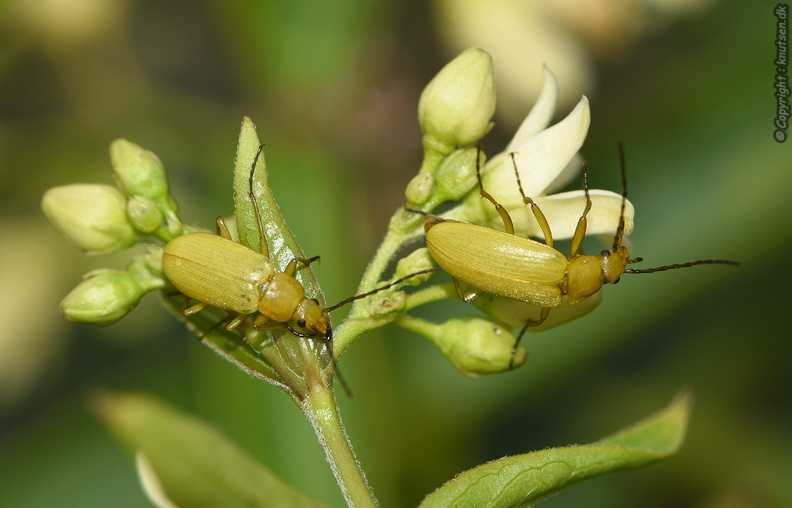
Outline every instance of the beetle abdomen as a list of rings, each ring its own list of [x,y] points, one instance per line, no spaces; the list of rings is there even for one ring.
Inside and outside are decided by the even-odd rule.
[[[454,221],[440,220],[427,227],[426,236],[428,249],[436,262],[453,277],[485,292],[516,299],[544,307],[556,306],[561,300],[560,283],[564,277],[568,261],[564,255],[542,243],[483,226]]]
[[[193,299],[226,310],[242,314],[251,314],[257,311],[260,297],[260,286],[268,281],[274,273],[274,266],[267,257],[240,244],[211,233],[191,233],[177,238],[168,243],[163,254],[163,270],[168,278],[178,290]]]

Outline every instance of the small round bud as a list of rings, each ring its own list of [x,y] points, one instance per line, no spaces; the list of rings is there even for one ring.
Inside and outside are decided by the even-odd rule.
[[[435,180],[429,173],[419,173],[409,182],[405,190],[405,196],[409,204],[417,206],[424,204],[430,197],[434,190],[434,186]]]
[[[137,236],[126,214],[124,197],[116,188],[106,185],[84,184],[74,184],[49,189],[42,198],[41,207],[46,216],[64,237],[90,254],[105,254],[131,246],[137,240]]]
[[[444,201],[455,201],[460,199],[476,186],[477,179],[476,174],[476,158],[479,151],[477,148],[460,149],[449,155],[438,169],[435,178],[439,196]]]
[[[398,278],[406,277],[417,272],[427,270],[435,267],[436,265],[427,248],[423,247],[417,249],[408,255],[398,261],[394,276]],[[419,285],[427,280],[430,274],[423,275],[414,277],[406,281],[410,285]]]
[[[164,168],[158,157],[153,153],[135,144],[123,139],[117,139],[110,146],[110,156],[114,174],[118,183],[119,188],[128,196],[145,196],[159,205],[165,204],[168,197],[168,184]]]
[[[419,120],[424,136],[424,144],[426,148],[448,154],[456,148],[474,143],[486,135],[492,127],[491,119],[495,108],[495,93],[492,60],[489,54],[482,50],[473,48],[465,51],[445,66],[425,88],[420,98],[418,112]]]
[[[138,283],[138,279],[128,272],[115,270],[107,270],[95,273],[75,287],[61,302],[61,311],[64,316],[71,321],[104,325],[112,324],[126,315],[137,303],[146,290]]]
[[[487,374],[503,372],[518,367],[524,363],[527,357],[527,353],[523,347],[519,346],[512,360],[512,353],[516,338],[507,330],[490,321],[477,317],[472,316],[466,318],[450,320],[438,326],[432,339],[444,355],[448,357],[457,368],[468,376],[475,377],[480,374]]]
[[[163,216],[161,212],[154,202],[143,196],[133,196],[127,201],[126,208],[129,219],[135,228],[144,233],[151,233],[162,226]]]

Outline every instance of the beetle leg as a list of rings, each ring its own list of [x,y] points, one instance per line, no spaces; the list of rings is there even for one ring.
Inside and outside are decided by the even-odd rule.
[[[463,292],[457,279],[453,277],[453,281],[458,295],[460,299],[464,301],[465,303],[469,303],[479,297],[483,292],[483,290],[471,288],[467,292]]]
[[[553,239],[551,230],[548,222],[545,216],[537,204],[529,197],[525,193],[522,187],[519,172],[516,163],[514,151],[509,155],[511,155],[519,190],[523,198],[524,204],[531,206],[531,210],[542,231],[547,246],[553,247]]]
[[[500,204],[484,189],[480,169],[480,160],[477,153],[476,173],[479,186],[480,193],[482,197],[490,201],[494,206],[504,223],[505,231],[509,234],[514,234],[514,229],[513,222],[507,210]],[[480,153],[480,147],[478,149]]]
[[[587,180],[587,175],[586,166],[584,162],[583,171],[583,186],[586,199],[586,204],[583,212],[578,221],[572,241],[570,251],[570,259],[579,254],[577,253],[583,254],[581,246],[586,234],[587,222],[587,214],[592,207],[592,203],[590,198]],[[623,215],[621,220],[623,221]]]
[[[302,262],[305,266],[309,266],[311,263],[320,259],[320,256],[315,256],[308,259],[300,257],[292,259],[287,266],[283,271],[284,274],[291,277],[297,269],[297,263]]]
[[[540,312],[539,319],[528,319],[518,335],[513,346],[509,366],[509,370],[513,369],[513,364],[517,349],[522,339],[528,328],[538,326],[546,320],[552,308],[550,307],[543,307]]]
[[[185,307],[183,310],[183,316],[189,316],[196,313],[201,311],[209,305],[205,303],[198,303],[190,307],[186,307],[189,300],[185,300]]]
[[[231,331],[238,327],[250,314],[238,314],[235,318],[231,320],[225,328],[227,331]]]
[[[216,222],[217,230],[217,234],[225,239],[232,240],[230,233],[227,226],[222,218],[223,217],[217,217]]]

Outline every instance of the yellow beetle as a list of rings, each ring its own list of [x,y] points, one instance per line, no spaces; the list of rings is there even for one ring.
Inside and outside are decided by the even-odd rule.
[[[237,315],[227,323],[225,330],[232,331],[250,316],[257,313],[252,326],[259,330],[286,328],[294,335],[302,337],[316,337],[329,343],[332,339],[332,329],[326,313],[355,300],[366,297],[399,284],[414,276],[437,270],[432,269],[414,273],[366,293],[353,296],[331,307],[323,309],[316,300],[305,296],[304,287],[294,276],[300,264],[307,266],[319,259],[319,255],[308,259],[299,256],[291,260],[282,272],[277,272],[269,256],[259,208],[253,189],[253,179],[256,166],[262,147],[260,147],[251,168],[249,194],[261,234],[260,253],[232,240],[227,227],[221,218],[217,219],[218,235],[203,232],[191,233],[177,237],[166,245],[163,255],[163,269],[166,276],[181,293],[198,302],[184,311],[184,315],[190,315],[209,307],[216,307]],[[310,333],[303,333],[290,326],[292,322]]]
[[[481,195],[493,204],[504,222],[505,231],[459,221],[445,219],[426,213],[425,231],[428,250],[438,265],[452,276],[459,296],[468,303],[484,292],[525,302],[542,308],[538,319],[529,319],[518,336],[518,342],[526,329],[543,323],[553,308],[560,304],[564,295],[569,305],[581,302],[600,291],[603,285],[617,283],[623,273],[649,273],[704,264],[740,264],[729,260],[701,260],[646,269],[629,269],[626,265],[640,261],[641,258],[629,259],[627,248],[622,245],[624,230],[624,213],[627,195],[623,148],[619,144],[623,189],[620,221],[611,248],[600,252],[598,256],[582,254],[581,245],[586,233],[586,217],[592,206],[584,167],[584,188],[586,204],[573,235],[569,258],[554,248],[552,234],[545,216],[531,198],[526,196],[522,188],[513,153],[512,159],[519,188],[525,204],[530,206],[546,240],[546,244],[514,235],[513,223],[508,213],[483,187],[480,170],[477,165],[477,175]],[[472,287],[466,292],[461,291],[460,281]]]
[[[163,269],[166,276],[177,289],[188,297],[200,302],[184,310],[184,315],[191,315],[209,306],[218,308],[237,314],[225,327],[229,332],[239,326],[248,316],[257,313],[253,326],[257,329],[287,328],[290,332],[298,336],[315,335],[328,342],[333,337],[330,324],[318,302],[305,296],[303,286],[294,276],[300,262],[305,266],[318,259],[318,256],[309,259],[298,257],[291,260],[282,272],[277,272],[269,256],[260,213],[253,189],[253,177],[262,148],[260,147],[251,167],[249,193],[261,233],[260,253],[232,240],[227,227],[221,218],[217,219],[218,235],[200,232],[179,236],[166,245],[163,256]],[[291,321],[308,330],[309,334],[301,333],[289,325]]]
[[[237,327],[251,314],[259,313],[254,322],[254,327],[260,329],[286,327],[295,335],[302,335],[287,324],[292,321],[325,339],[329,339],[331,335],[329,323],[317,301],[305,297],[303,286],[294,276],[298,263],[309,264],[318,258],[294,258],[283,272],[276,273],[273,263],[268,257],[232,240],[223,234],[221,228],[221,236],[207,233],[193,233],[177,237],[166,246],[163,257],[163,268],[167,277],[179,291],[199,303],[185,310],[185,315],[190,315],[210,306],[236,313],[236,317],[227,324],[226,329],[230,331]],[[270,321],[276,324],[269,326],[264,325]]]

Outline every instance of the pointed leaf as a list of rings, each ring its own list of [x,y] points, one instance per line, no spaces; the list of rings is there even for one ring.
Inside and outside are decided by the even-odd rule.
[[[683,390],[668,407],[644,420],[594,444],[547,449],[492,461],[462,473],[428,496],[420,507],[517,507],[529,505],[574,484],[596,476],[616,471],[640,467],[669,456],[676,452],[683,441],[691,408],[692,396],[691,391]]]
[[[161,506],[177,506],[181,508],[286,507],[320,507],[322,503],[296,490],[211,426],[177,411],[151,396],[140,394],[125,394],[102,391],[92,398],[92,409],[113,434],[135,453],[147,491]]]

